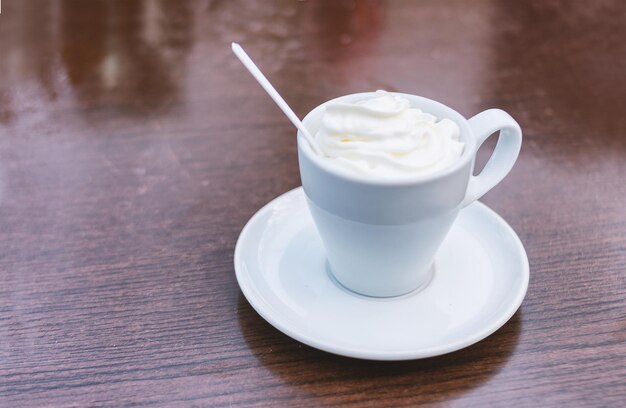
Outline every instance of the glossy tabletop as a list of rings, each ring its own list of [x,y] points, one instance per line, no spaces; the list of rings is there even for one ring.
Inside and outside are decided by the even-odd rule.
[[[3,0],[0,16],[0,407],[67,406],[413,406],[427,403],[444,406],[622,406],[626,398],[626,14],[624,1],[335,1]],[[233,253],[238,234],[249,218],[268,201],[300,184],[293,127],[229,51],[231,40],[242,44],[301,117],[323,101],[344,94],[381,89],[422,95],[445,103],[468,117],[490,107],[501,107],[517,119],[525,134],[520,157],[510,176],[482,199],[515,229],[528,251],[531,284],[520,310],[495,334],[469,348],[440,357],[404,362],[371,362],[335,356],[298,343],[270,326],[247,303],[234,280]],[[478,154],[483,163],[494,144],[491,140]]]

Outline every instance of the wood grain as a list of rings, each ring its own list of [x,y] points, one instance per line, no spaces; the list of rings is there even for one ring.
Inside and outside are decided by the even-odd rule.
[[[592,2],[542,1],[217,1],[70,1],[4,0],[0,20],[0,406],[368,406],[623,406],[626,399],[626,182],[626,4],[621,0]],[[520,159],[509,177],[483,199],[519,233],[530,257],[531,285],[521,309],[501,330],[470,348],[437,358],[399,363],[376,363],[338,357],[304,346],[273,329],[250,308],[237,287],[232,264],[234,244],[243,225],[264,203],[299,184],[293,128],[230,53],[229,42],[241,42],[300,116],[334,96],[380,88],[419,94],[442,101],[468,116],[490,107],[504,108],[522,124],[525,140]],[[484,163],[490,146],[479,154]]]

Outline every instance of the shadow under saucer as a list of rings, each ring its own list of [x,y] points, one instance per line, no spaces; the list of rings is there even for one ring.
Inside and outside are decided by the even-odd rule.
[[[270,374],[320,402],[361,401],[384,398],[386,402],[401,395],[414,397],[416,402],[438,402],[456,398],[481,386],[501,370],[516,349],[522,328],[522,310],[518,310],[508,322],[492,335],[473,345],[449,354],[425,359],[395,362],[362,360],[330,354],[302,344],[278,331],[257,314],[240,293],[237,311],[238,321],[244,339],[249,349]]]

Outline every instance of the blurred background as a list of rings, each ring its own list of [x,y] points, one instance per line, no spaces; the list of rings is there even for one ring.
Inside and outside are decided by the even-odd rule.
[[[469,5],[462,1],[448,1],[444,6],[435,1],[411,1],[343,0],[332,2],[277,0],[268,2],[209,0],[171,2],[164,0],[52,0],[4,0],[0,23],[1,77],[0,122],[3,126],[32,125],[48,118],[54,108],[81,106],[72,119],[103,120],[117,114],[151,117],[170,114],[192,116],[192,105],[203,115],[218,112],[250,86],[228,46],[232,40],[242,43],[280,90],[298,107],[301,114],[328,98],[351,92],[380,88],[416,93],[442,100],[469,115],[486,106],[497,105],[520,110],[527,116],[540,109],[545,116],[556,111],[574,120],[584,113],[590,98],[606,108],[625,100],[624,87],[614,85],[618,78],[607,75],[606,66],[623,64],[624,26],[621,19],[607,16],[625,16],[619,1],[592,1],[583,8],[567,8],[559,1],[533,2],[478,0]],[[591,129],[611,125],[608,119],[593,124],[583,120]],[[272,109],[270,103],[258,103],[255,110]],[[510,96],[511,86],[519,93],[521,81],[523,94]],[[248,95],[248,100],[263,95],[260,90]],[[211,103],[221,98],[222,104]]]

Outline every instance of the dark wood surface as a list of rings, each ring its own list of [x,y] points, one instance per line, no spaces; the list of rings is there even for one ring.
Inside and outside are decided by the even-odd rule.
[[[406,406],[429,403],[445,406],[625,406],[626,389],[626,4],[622,1],[286,1],[57,1],[3,0],[0,18],[0,407],[83,406]],[[522,124],[525,140],[519,161],[508,178],[482,200],[511,223],[528,250],[531,276],[527,297],[514,318],[492,336],[465,350],[421,361],[381,363],[342,358],[307,347],[276,331],[252,310],[237,287],[233,267],[233,250],[240,230],[253,213],[272,198],[299,185],[294,129],[233,56],[228,44],[241,41],[300,116],[323,101],[347,93],[383,89],[419,94],[447,103],[468,117],[491,106],[505,109]]]

